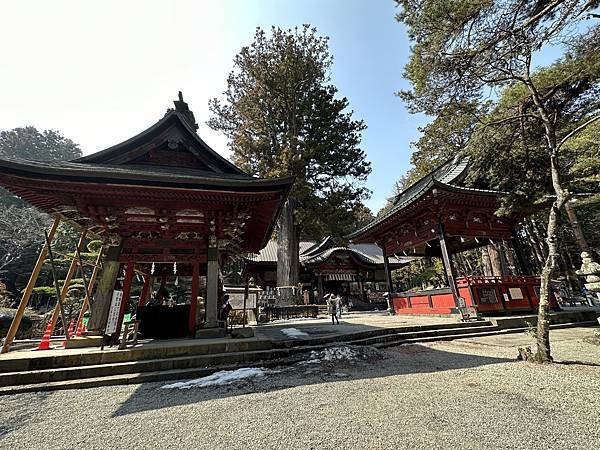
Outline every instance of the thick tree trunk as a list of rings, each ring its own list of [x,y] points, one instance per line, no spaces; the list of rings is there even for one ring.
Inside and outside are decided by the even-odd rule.
[[[533,99],[539,111],[543,122],[549,153],[552,184],[556,199],[550,209],[546,233],[547,257],[542,271],[536,340],[537,348],[534,360],[539,363],[552,362],[549,334],[549,309],[550,281],[557,266],[558,252],[558,219],[560,210],[569,199],[569,192],[562,187],[559,170],[558,149],[554,124],[548,116],[535,89],[531,86]]]
[[[535,272],[540,272],[545,260],[538,242],[537,242],[532,226],[529,222],[526,222],[524,228],[532,255],[535,261]]]
[[[498,248],[495,244],[487,246],[489,257],[490,259],[492,275],[498,277],[502,276],[503,274],[501,256],[501,254]]]
[[[538,313],[537,334],[536,338],[537,348],[535,359],[538,362],[551,362],[552,360],[549,336],[549,306],[550,282],[557,265],[558,252],[557,249],[557,239],[558,217],[560,205],[560,201],[557,199],[550,209],[547,232],[549,248],[549,253],[542,271],[541,278],[540,297]]]
[[[486,276],[493,276],[493,270],[490,256],[487,245],[486,247],[481,247],[481,253],[482,265],[483,275]]]
[[[277,242],[278,246],[277,255],[277,285],[281,295],[282,303],[291,303],[292,288],[297,288],[299,279],[299,243],[298,230],[294,220],[294,200],[288,199],[284,205],[277,226]]]
[[[586,252],[591,255],[590,248],[584,235],[580,225],[577,218],[573,204],[569,201],[567,201],[564,206],[566,212],[572,229],[574,234],[575,240],[578,246],[581,253]]]
[[[504,242],[502,245],[503,252],[506,258],[508,269],[509,275],[518,275],[519,270],[518,269],[518,264],[516,260],[515,255],[511,246]]]
[[[547,244],[547,236],[545,240],[539,225],[532,219],[532,228],[536,243],[542,256],[542,261],[546,261],[549,252]]]

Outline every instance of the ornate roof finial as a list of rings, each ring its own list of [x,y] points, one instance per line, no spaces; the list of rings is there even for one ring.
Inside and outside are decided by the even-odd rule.
[[[189,108],[187,103],[183,100],[183,96],[182,91],[178,91],[178,100],[174,100],[175,111],[181,114],[188,124],[196,131],[199,127],[195,120],[194,114]]]

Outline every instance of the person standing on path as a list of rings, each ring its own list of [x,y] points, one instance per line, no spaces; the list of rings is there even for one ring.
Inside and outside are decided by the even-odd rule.
[[[339,324],[339,320],[338,316],[341,305],[341,301],[339,295],[331,293],[328,296],[327,304],[328,306],[328,312],[331,316],[332,324]]]

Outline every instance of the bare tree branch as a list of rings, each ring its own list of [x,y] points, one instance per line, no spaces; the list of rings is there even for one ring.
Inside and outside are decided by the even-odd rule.
[[[557,146],[557,150],[559,150],[563,144],[575,134],[582,130],[592,123],[599,119],[600,119],[600,116],[596,116],[587,121],[573,130],[569,133],[563,138],[562,139]]]

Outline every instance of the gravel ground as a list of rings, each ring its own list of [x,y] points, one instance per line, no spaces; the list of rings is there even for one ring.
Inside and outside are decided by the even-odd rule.
[[[571,363],[542,366],[515,361],[516,346],[529,342],[526,335],[464,339],[451,342],[401,346],[385,350],[343,348],[327,354],[312,354],[313,360],[276,370],[268,370],[265,376],[228,385],[186,389],[160,389],[168,382],[0,397],[0,448],[89,449],[103,448],[292,449],[399,449],[407,448],[508,449],[600,449],[600,346],[593,342],[594,328],[552,331],[555,359]]]

